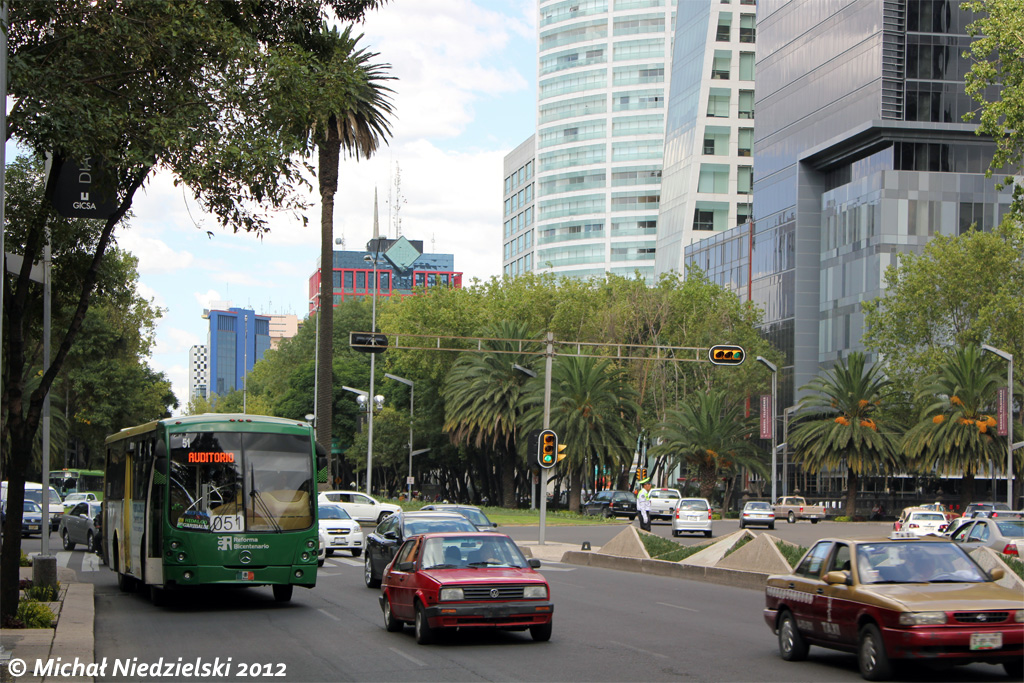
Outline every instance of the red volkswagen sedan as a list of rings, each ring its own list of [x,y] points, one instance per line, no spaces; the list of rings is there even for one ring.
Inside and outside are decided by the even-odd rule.
[[[407,539],[382,576],[380,602],[387,631],[400,632],[406,623],[414,624],[416,639],[421,645],[431,642],[439,630],[449,628],[487,627],[521,631],[529,629],[534,640],[547,641],[551,638],[553,607],[547,582],[535,569],[541,565],[538,559],[526,560],[514,542],[507,535],[494,533],[430,533]]]
[[[819,540],[806,554],[792,574],[770,576],[766,586],[765,621],[778,637],[780,656],[789,661],[806,659],[810,645],[856,653],[861,674],[866,680],[883,680],[891,676],[893,660],[927,661],[938,667],[981,662],[1003,665],[1009,677],[1020,681],[1024,665],[1024,602],[1019,592],[995,583],[1004,575],[1001,569],[986,573],[962,548],[946,539],[936,538],[889,538],[875,541],[838,539]]]

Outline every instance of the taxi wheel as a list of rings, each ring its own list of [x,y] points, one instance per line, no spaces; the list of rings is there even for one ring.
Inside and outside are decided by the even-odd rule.
[[[878,628],[873,624],[867,624],[861,629],[859,638],[858,659],[859,669],[864,680],[875,681],[887,680],[892,674],[892,667],[885,650],[885,646]]]
[[[435,634],[434,630],[429,626],[428,620],[423,607],[421,603],[417,602],[415,616],[415,635],[417,643],[422,645],[429,644],[434,640]]]
[[[403,630],[404,623],[394,617],[391,609],[390,602],[386,594],[383,599],[383,610],[385,627],[388,632],[399,632]]]
[[[780,617],[778,629],[778,644],[781,657],[787,661],[801,661],[806,659],[809,647],[798,631],[795,620],[789,611],[784,611]]]
[[[62,533],[63,548],[68,551],[73,551],[77,545],[74,542],[70,541],[67,529],[65,528]]]
[[[380,579],[375,578],[373,574],[372,563],[368,552],[364,561],[364,583],[369,588],[379,588],[381,584]]]

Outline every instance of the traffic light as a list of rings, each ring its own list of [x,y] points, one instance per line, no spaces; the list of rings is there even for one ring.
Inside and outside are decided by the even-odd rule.
[[[567,447],[563,444],[559,444],[557,451],[558,451],[556,461],[559,462],[567,456],[565,452]]]
[[[388,344],[387,335],[380,333],[350,332],[350,346],[353,350],[371,353],[379,353],[387,350]]]
[[[537,456],[539,465],[543,468],[550,468],[554,466],[557,461],[558,447],[558,441],[556,433],[551,429],[541,431],[539,438],[539,446]]]
[[[710,348],[708,354],[708,358],[711,363],[717,365],[738,365],[742,363],[745,357],[745,352],[743,348],[739,346],[729,345],[717,345]]]

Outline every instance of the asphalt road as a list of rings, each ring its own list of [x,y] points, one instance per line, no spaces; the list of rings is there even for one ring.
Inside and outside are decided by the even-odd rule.
[[[660,577],[551,563],[540,568],[551,584],[555,611],[554,636],[549,643],[533,643],[528,634],[482,631],[454,633],[432,646],[417,646],[410,628],[399,634],[386,633],[376,598],[378,591],[364,588],[360,559],[336,556],[328,559],[314,590],[297,589],[291,604],[274,603],[270,588],[211,590],[179,594],[170,608],[155,608],[140,595],[119,593],[113,574],[82,551],[58,551],[58,564],[78,570],[80,579],[96,584],[96,657],[126,663],[196,661],[230,663],[230,673],[210,678],[240,680],[241,665],[260,664],[259,673],[284,673],[276,680],[297,681],[760,681],[860,681],[854,656],[813,648],[808,662],[786,663],[779,658],[774,637],[761,618],[762,592]],[[924,669],[905,672],[905,681],[1004,681],[1001,668],[976,665],[939,673]],[[622,526],[584,528],[596,545],[601,532],[611,538]],[[534,541],[538,529],[508,527],[503,531]],[[110,673],[99,680],[168,680]],[[547,529],[552,540],[567,528]],[[823,525],[803,525],[822,534]]]

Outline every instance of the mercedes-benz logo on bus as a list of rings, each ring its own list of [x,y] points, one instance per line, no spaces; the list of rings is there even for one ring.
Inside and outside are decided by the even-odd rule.
[[[243,550],[239,556],[240,562],[244,564],[249,564],[252,560],[251,553],[247,550]]]

